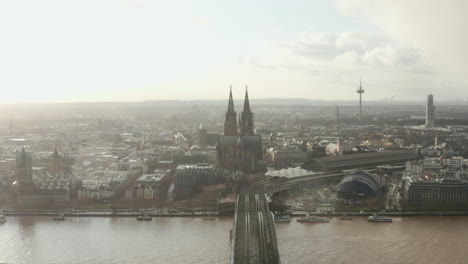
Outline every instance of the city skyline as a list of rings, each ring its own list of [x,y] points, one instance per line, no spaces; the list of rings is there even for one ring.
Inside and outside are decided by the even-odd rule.
[[[0,1],[0,263],[150,263],[167,264],[190,263],[254,264],[307,263],[462,263],[467,251],[462,246],[468,239],[468,42],[465,21],[466,0],[293,0],[224,1],[206,0],[90,0],[74,1],[52,0]]]
[[[67,3],[58,1],[32,2],[26,8],[15,2],[2,2],[0,34],[3,44],[0,85],[3,93],[0,103],[134,101],[187,99],[185,100],[220,99],[225,98],[225,88],[231,83],[236,93],[247,83],[251,88],[250,99],[267,98],[304,98],[322,100],[352,100],[360,77],[363,76],[363,86],[367,88],[365,100],[378,100],[389,98],[400,100],[421,100],[422,95],[431,92],[441,100],[454,100],[467,97],[465,68],[466,54],[463,48],[466,41],[461,23],[466,4],[460,1],[444,2],[414,0],[410,3],[395,1],[378,6],[370,0],[310,1],[298,1],[291,4],[264,1],[253,3],[220,4],[210,1],[192,3],[185,1],[177,3],[134,1],[114,1]],[[415,24],[415,20],[427,22]],[[254,10],[264,9],[260,14]]]

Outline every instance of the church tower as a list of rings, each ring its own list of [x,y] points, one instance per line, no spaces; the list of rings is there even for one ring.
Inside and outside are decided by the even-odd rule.
[[[245,95],[244,106],[243,110],[241,114],[240,127],[242,137],[243,136],[250,136],[254,135],[253,114],[250,109],[250,107],[248,93],[247,86]]]
[[[226,116],[224,126],[224,135],[227,136],[237,136],[237,120],[236,111],[234,110],[234,106],[232,94],[232,88],[231,86],[230,93],[228,107],[228,109],[226,113]]]
[[[51,170],[52,174],[56,176],[59,175],[62,170],[62,164],[61,157],[59,156],[57,148],[55,148],[54,151],[52,158],[51,166]]]
[[[21,152],[17,153],[16,162],[16,175],[18,182],[22,185],[28,185],[32,184],[32,161],[30,153],[26,153],[25,148],[23,147]]]

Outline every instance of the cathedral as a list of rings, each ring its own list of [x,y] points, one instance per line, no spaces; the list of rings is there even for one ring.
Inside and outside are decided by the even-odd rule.
[[[58,154],[57,149],[54,150],[49,170],[45,167],[33,167],[31,153],[26,152],[24,146],[21,151],[17,152],[16,163],[16,195],[17,201],[20,206],[62,206],[69,202],[71,182],[69,175],[62,164],[62,160]]]
[[[229,98],[228,107],[225,118],[224,129],[224,135],[218,136],[217,155],[218,166],[233,171],[240,170],[247,173],[261,170],[259,163],[262,159],[263,155],[261,136],[254,134],[254,127],[253,114],[250,109],[248,94],[248,91],[246,90],[243,110],[239,116],[239,120],[237,122],[237,114],[234,108],[234,104],[231,89]]]

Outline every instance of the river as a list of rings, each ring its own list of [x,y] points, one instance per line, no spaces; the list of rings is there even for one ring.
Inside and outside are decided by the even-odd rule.
[[[132,218],[118,217],[68,217],[62,222],[53,222],[50,217],[15,217],[9,216],[6,223],[0,225],[0,263],[36,263],[40,264],[51,263],[155,263],[160,264],[185,263],[228,263],[230,251],[229,231],[232,227],[232,218],[219,218],[214,221],[207,221],[200,218],[178,217],[167,217],[153,218],[153,221],[139,222]],[[467,263],[465,247],[468,243],[468,217],[410,217],[394,218],[394,223],[368,223],[364,217],[355,217],[350,221],[344,221],[334,218],[328,223],[302,224],[295,221],[288,223],[276,223],[276,229],[282,264],[337,263],[377,263],[381,264],[408,263]]]

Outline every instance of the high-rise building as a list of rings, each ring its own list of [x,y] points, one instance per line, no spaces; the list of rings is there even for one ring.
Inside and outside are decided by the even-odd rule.
[[[433,128],[435,124],[435,108],[433,100],[433,96],[434,95],[430,94],[427,96],[426,113],[426,122],[425,124],[426,128]]]
[[[332,117],[331,117],[333,121],[339,122],[340,116],[339,106],[337,105],[333,105],[331,111],[331,113]]]
[[[202,124],[200,124],[198,132],[198,143],[200,147],[205,147],[208,143],[208,137],[207,130],[203,128]]]
[[[337,142],[337,155],[339,156],[343,156],[344,148],[344,144],[342,140],[341,141],[341,137],[338,137]]]

